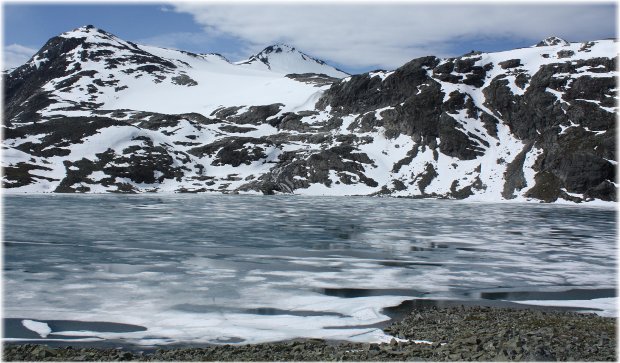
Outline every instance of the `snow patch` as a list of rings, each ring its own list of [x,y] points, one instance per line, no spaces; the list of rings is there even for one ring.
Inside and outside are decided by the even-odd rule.
[[[38,334],[43,338],[45,338],[50,334],[52,330],[51,329],[48,325],[47,323],[40,322],[32,320],[22,320],[22,325],[26,328]]]

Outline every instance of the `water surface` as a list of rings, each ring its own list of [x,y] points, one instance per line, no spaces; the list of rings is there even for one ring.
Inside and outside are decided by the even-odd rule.
[[[508,300],[584,300],[615,297],[616,274],[615,211],[610,209],[554,205],[469,203],[456,201],[355,197],[172,195],[40,195],[36,196],[4,196],[4,313],[13,325],[25,318],[49,323],[52,332],[46,339],[80,338],[84,340],[116,339],[137,344],[208,343],[247,343],[307,337],[361,341],[378,341],[390,339],[372,325],[387,319],[382,309],[411,299]],[[102,329],[93,322],[126,324],[137,329]],[[65,321],[91,322],[94,328],[77,328]],[[20,338],[7,333],[5,338]]]

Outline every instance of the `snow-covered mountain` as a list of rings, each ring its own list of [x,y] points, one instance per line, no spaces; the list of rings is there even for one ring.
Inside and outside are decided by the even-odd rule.
[[[51,40],[23,67],[9,74],[14,77],[29,78],[37,83],[20,89],[21,96],[9,105],[21,109],[23,101],[36,95],[47,98],[51,101],[47,107],[37,110],[43,116],[52,116],[56,114],[75,116],[89,115],[92,109],[127,109],[174,114],[189,112],[197,112],[207,115],[220,107],[281,103],[295,107],[303,104],[312,93],[321,92],[318,88],[285,75],[291,73],[285,67],[298,68],[303,73],[314,73],[323,74],[318,78],[332,81],[331,76],[337,75],[341,78],[347,75],[324,63],[320,64],[312,58],[301,59],[302,53],[296,51],[276,56],[263,56],[264,51],[259,54],[262,60],[273,62],[278,67],[255,67],[252,63],[234,64],[217,54],[199,55],[181,51],[139,45],[121,40],[113,35],[89,25],[63,34]]]
[[[5,94],[3,154],[3,187],[12,192],[171,192],[276,193],[467,198],[482,200],[616,200],[616,159],[617,44],[613,39],[571,44],[558,38],[549,38],[533,47],[497,53],[473,53],[443,60],[432,56],[415,59],[397,69],[350,76],[289,46],[274,45],[242,62],[232,63],[217,54],[198,54],[133,44],[89,25],[53,38],[26,64],[4,75]]]
[[[323,62],[295,49],[294,47],[282,44],[278,44],[267,47],[262,51],[246,60],[235,63],[237,64],[256,69],[266,70],[267,69],[276,72],[286,74],[302,74],[306,73],[325,74],[332,77],[341,78],[348,76],[349,74],[327,65]]]

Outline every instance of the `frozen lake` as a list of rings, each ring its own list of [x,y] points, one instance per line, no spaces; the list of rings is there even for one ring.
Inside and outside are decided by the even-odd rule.
[[[456,201],[355,197],[245,196],[195,195],[5,195],[4,200],[4,294],[5,341],[40,340],[102,341],[117,340],[140,345],[188,343],[252,343],[306,337],[372,342],[390,340],[375,324],[389,319],[381,309],[414,299],[499,300],[584,307],[603,315],[615,315],[616,257],[616,211],[609,208],[529,204],[487,204]]]

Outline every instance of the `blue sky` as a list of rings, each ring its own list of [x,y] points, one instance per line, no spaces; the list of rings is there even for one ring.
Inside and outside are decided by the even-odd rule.
[[[542,5],[531,3],[423,3],[415,2],[381,3],[278,3],[212,3],[195,1],[183,3],[38,3],[3,2],[4,68],[23,63],[51,37],[86,24],[92,24],[124,39],[143,44],[163,46],[200,53],[217,52],[234,61],[246,58],[273,43],[286,43],[351,73],[357,73],[375,69],[393,69],[413,58],[426,55],[457,56],[472,50],[497,51],[532,45],[547,36],[556,35],[572,42],[616,37],[616,3],[549,3]]]

